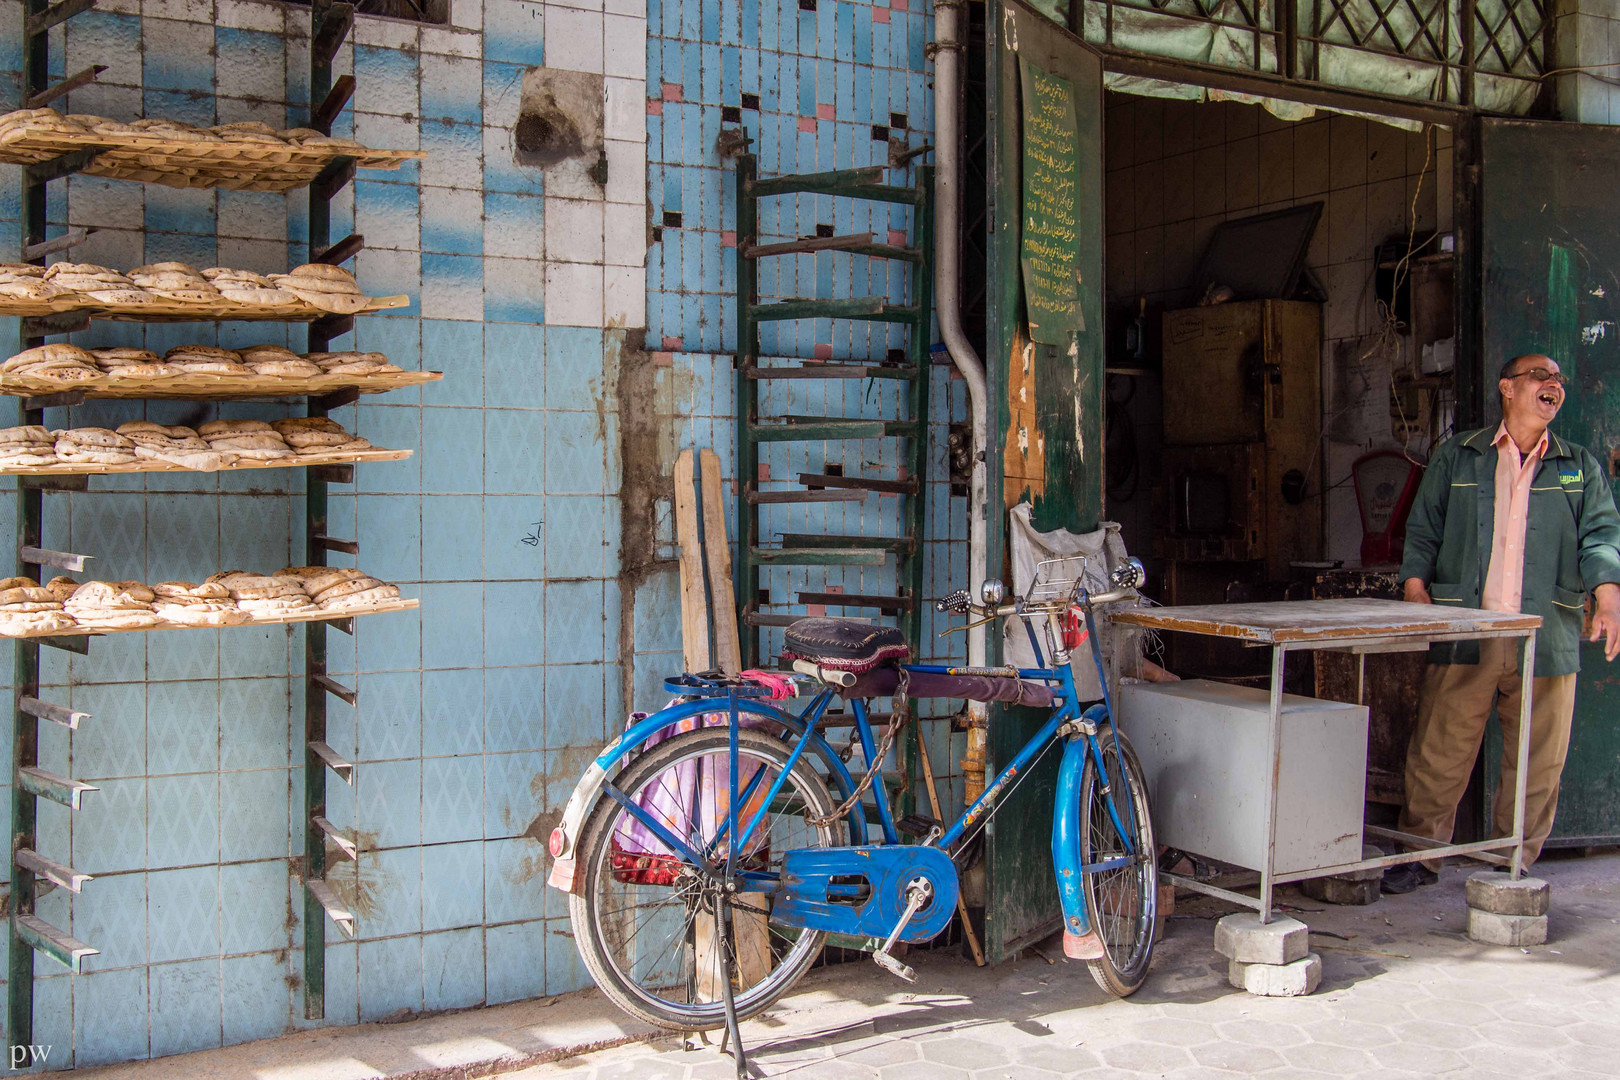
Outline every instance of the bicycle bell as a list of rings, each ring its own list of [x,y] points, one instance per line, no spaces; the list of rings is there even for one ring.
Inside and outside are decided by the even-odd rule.
[[[1003,582],[998,579],[988,579],[981,583],[980,594],[982,603],[987,606],[995,606],[1002,603],[1005,593]]]
[[[1116,568],[1111,575],[1111,581],[1116,588],[1123,589],[1140,589],[1146,580],[1146,572],[1144,564],[1137,557],[1127,557],[1122,565]]]

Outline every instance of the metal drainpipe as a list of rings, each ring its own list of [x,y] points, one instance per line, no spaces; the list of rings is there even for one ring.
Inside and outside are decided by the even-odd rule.
[[[960,16],[962,0],[935,0],[935,250],[935,303],[942,340],[968,387],[972,430],[972,467],[969,506],[969,589],[976,592],[978,584],[989,576],[987,561],[988,518],[986,461],[989,432],[987,391],[984,364],[963,332],[960,319],[961,83],[961,39]],[[987,707],[981,702],[969,702],[968,746],[963,762],[967,801],[975,799],[984,786]],[[986,664],[986,628],[981,626],[968,631],[968,664],[974,667]]]

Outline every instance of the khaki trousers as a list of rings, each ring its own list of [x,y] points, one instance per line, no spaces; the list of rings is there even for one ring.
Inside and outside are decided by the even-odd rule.
[[[1496,707],[1504,738],[1500,778],[1493,809],[1493,836],[1512,835],[1521,701],[1518,639],[1481,640],[1480,664],[1429,665],[1424,679],[1416,727],[1409,747],[1405,773],[1406,800],[1398,826],[1403,832],[1444,841],[1452,839],[1457,806],[1466,788],[1492,706]],[[1569,748],[1577,675],[1533,678],[1531,728],[1525,813],[1525,864],[1535,861],[1553,826],[1562,771]]]

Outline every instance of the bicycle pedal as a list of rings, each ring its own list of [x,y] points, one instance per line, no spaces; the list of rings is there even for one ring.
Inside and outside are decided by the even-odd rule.
[[[880,967],[909,983],[913,983],[917,980],[914,970],[909,966],[886,952],[878,951],[873,954],[873,960]]]
[[[896,827],[899,832],[906,835],[919,838],[927,835],[939,826],[939,822],[930,816],[919,814],[910,814],[901,819],[896,823]]]

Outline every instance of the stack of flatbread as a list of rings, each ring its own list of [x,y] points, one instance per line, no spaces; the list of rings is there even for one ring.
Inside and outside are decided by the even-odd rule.
[[[128,438],[110,429],[89,427],[56,432],[55,455],[61,463],[130,464],[136,460],[134,443]]]
[[[111,582],[91,581],[77,587],[63,606],[76,623],[89,629],[134,629],[156,625],[160,621],[153,609],[154,591],[140,582],[130,581]]]
[[[44,587],[51,592],[57,601],[64,602],[71,597],[81,583],[71,577],[64,575],[59,575],[47,582]]]
[[[66,383],[81,382],[96,378],[100,373],[93,356],[84,350],[67,343],[52,343],[25,350],[0,363],[0,376],[9,375]]]
[[[270,426],[284,439],[288,446],[301,453],[324,453],[357,451],[370,449],[371,445],[368,440],[351,434],[335,422],[325,417],[295,417],[272,421]]]
[[[264,306],[276,306],[296,303],[299,298],[292,293],[279,288],[269,277],[249,271],[220,267],[204,268],[200,273],[224,298],[240,303]]]
[[[135,284],[162,299],[194,303],[211,303],[219,300],[221,295],[217,288],[189,265],[177,262],[162,262],[133,268],[128,276]]]
[[[317,352],[306,354],[305,359],[316,364],[324,374],[371,374],[401,371],[399,367],[388,362],[386,355],[379,352],[352,352]]]
[[[89,129],[76,118],[65,116],[49,108],[15,110],[0,118],[0,144],[11,142],[23,137],[32,132],[66,134],[84,134]]]
[[[161,461],[200,471],[215,471],[233,462],[237,459],[234,454],[215,450],[191,428],[183,426],[167,426],[149,421],[134,421],[120,425],[116,432],[132,442],[136,459]]]
[[[239,350],[242,362],[253,370],[255,374],[284,378],[309,378],[322,374],[321,368],[282,346],[265,344],[252,346]]]
[[[241,609],[256,615],[278,615],[313,609],[315,605],[298,583],[237,570],[221,572],[210,576],[206,581],[222,585]]]
[[[52,283],[44,280],[45,267],[26,263],[0,263],[0,297],[15,299],[41,301],[64,295],[67,291]]]
[[[35,633],[65,630],[73,627],[73,619],[64,612],[61,599],[48,588],[27,577],[0,578],[0,636],[12,637]]]
[[[342,314],[353,314],[365,308],[369,301],[359,288],[352,273],[338,266],[318,263],[300,265],[285,275],[272,275],[271,280],[280,288],[292,293],[305,302],[324,311]]]
[[[199,426],[197,432],[212,450],[229,452],[241,457],[259,460],[273,460],[294,456],[282,436],[266,422],[254,420],[212,420]]]
[[[57,262],[46,269],[42,279],[59,288],[84,295],[101,303],[119,305],[144,304],[154,302],[154,297],[139,286],[129,277],[119,272],[99,265]]]
[[[22,426],[0,429],[0,467],[7,467],[56,464],[55,437],[48,429],[37,425]]]
[[[176,366],[186,374],[252,375],[252,370],[241,363],[240,355],[232,350],[206,345],[181,345],[170,349],[164,356],[164,363]]]
[[[241,609],[233,600],[229,591],[223,584],[211,581],[200,584],[182,581],[156,583],[152,588],[156,598],[153,605],[154,612],[163,621],[192,626],[219,626],[238,625],[252,620],[251,614]]]
[[[297,583],[321,609],[330,611],[362,608],[398,598],[400,594],[398,587],[369,576],[363,570],[314,566],[286,567],[276,573],[275,578],[290,583]]]
[[[111,376],[144,379],[168,378],[181,374],[182,370],[178,365],[166,364],[154,351],[135,347],[106,347],[87,350],[95,363],[103,374]]]

